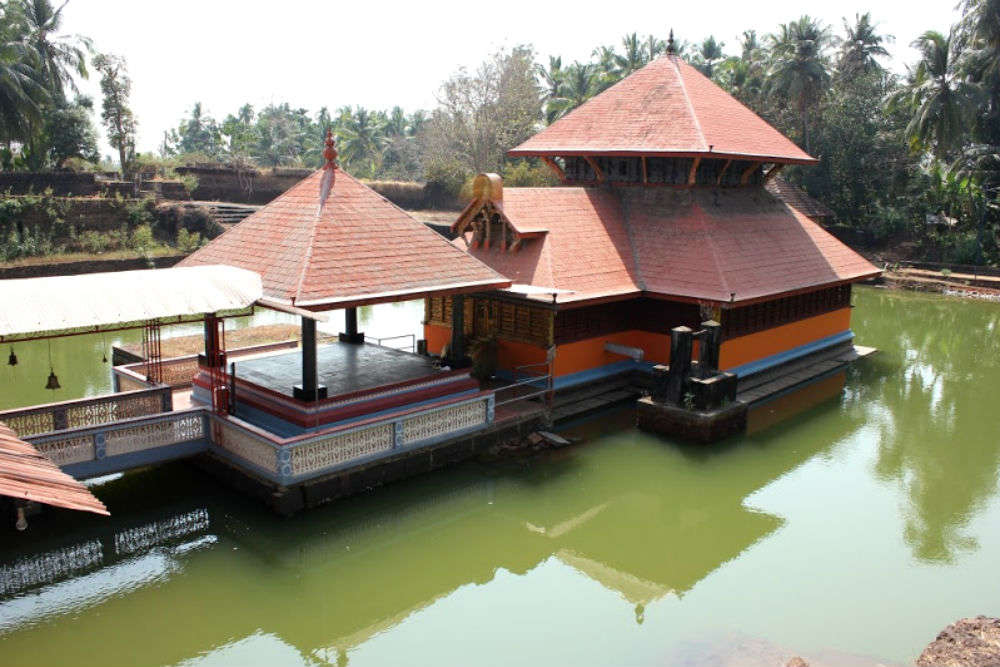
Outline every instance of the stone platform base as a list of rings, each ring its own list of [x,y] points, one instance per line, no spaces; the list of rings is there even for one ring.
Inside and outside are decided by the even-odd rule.
[[[401,452],[395,456],[333,473],[292,486],[283,487],[254,474],[210,453],[199,456],[193,461],[200,467],[241,492],[260,500],[280,515],[291,515],[344,497],[373,489],[387,483],[428,472],[475,457],[495,446],[513,439],[522,439],[544,426],[544,416],[540,410],[520,417],[506,420],[478,433],[462,436],[420,449]]]
[[[636,404],[638,426],[642,429],[654,433],[683,440],[702,443],[712,443],[733,435],[741,434],[746,430],[747,420],[747,405],[738,401],[725,407],[710,411],[696,411],[673,405],[654,402],[649,396],[638,400]]]

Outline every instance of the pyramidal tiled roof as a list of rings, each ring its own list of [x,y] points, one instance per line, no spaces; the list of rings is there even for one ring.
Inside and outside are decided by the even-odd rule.
[[[665,54],[582,105],[509,152],[511,156],[635,155],[688,157],[709,155],[732,159],[759,159],[763,161],[790,163],[812,163],[817,162],[786,137],[678,56]]]
[[[319,204],[323,170],[317,171],[183,261],[181,265],[223,264],[252,270],[261,275],[265,297],[300,307],[318,310],[418,297],[431,293],[458,293],[509,286],[508,280],[466,253],[342,170],[337,169],[332,189],[321,210]]]
[[[515,282],[569,291],[557,296],[558,303],[576,303],[596,299],[644,294],[719,303],[745,303],[862,279],[879,274],[879,270],[795,208],[775,198],[763,188],[724,189],[720,191],[631,188],[618,191],[585,187],[505,188],[502,212],[514,227],[546,230],[511,251],[497,246],[471,246],[464,235],[453,242]]]

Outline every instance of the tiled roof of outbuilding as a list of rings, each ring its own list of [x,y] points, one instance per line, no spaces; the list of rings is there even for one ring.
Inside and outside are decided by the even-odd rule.
[[[693,156],[697,155],[739,159],[758,159],[768,162],[811,163],[817,162],[786,137],[678,56],[664,55],[583,104],[509,152],[510,156],[626,155]]]
[[[317,171],[183,261],[181,265],[222,264],[253,270],[262,276],[265,297],[301,307],[319,310],[418,297],[431,293],[457,293],[508,286],[509,281],[475,259],[449,244],[445,239],[348,174],[338,168],[333,187],[323,207],[318,207],[323,170]]]
[[[12,429],[0,421],[0,495],[26,501],[32,501],[70,509],[108,515],[106,507],[80,482],[60,470],[54,462],[40,453],[34,446],[19,439]]]

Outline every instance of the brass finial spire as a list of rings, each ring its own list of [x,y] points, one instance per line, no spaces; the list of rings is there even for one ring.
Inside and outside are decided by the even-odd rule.
[[[667,55],[676,55],[676,49],[673,29],[671,27],[669,34],[666,49]]]

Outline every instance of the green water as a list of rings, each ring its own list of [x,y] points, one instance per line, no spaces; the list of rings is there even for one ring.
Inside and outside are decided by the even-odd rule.
[[[844,392],[776,426],[713,448],[685,447],[634,431],[629,412],[613,413],[568,429],[584,443],[535,458],[498,464],[473,463],[400,483],[287,520],[279,520],[182,463],[127,475],[96,488],[115,518],[109,520],[57,512],[35,518],[27,534],[2,536],[0,566],[94,538],[105,540],[104,564],[0,601],[0,665],[19,665],[636,665],[717,664],[725,646],[775,647],[809,656],[831,651],[864,654],[884,661],[909,662],[948,622],[977,613],[1000,615],[1000,500],[996,489],[1000,449],[1000,305],[858,288],[854,322],[859,341],[882,351],[849,372]],[[209,526],[127,555],[115,555],[114,532],[207,510]],[[139,537],[118,546],[130,552]]]

